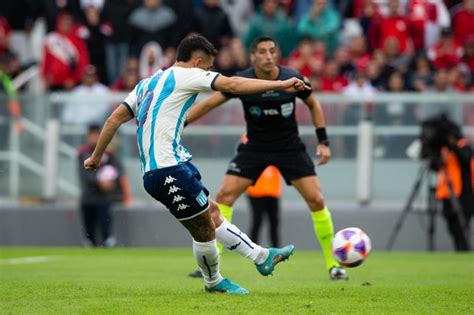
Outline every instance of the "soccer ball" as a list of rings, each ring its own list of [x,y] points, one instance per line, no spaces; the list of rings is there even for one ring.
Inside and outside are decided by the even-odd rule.
[[[365,232],[358,228],[354,227],[350,227],[339,231],[335,235],[332,244],[332,252],[334,257],[342,266],[349,267],[355,267],[363,263],[367,257],[371,249],[371,243],[370,239]]]

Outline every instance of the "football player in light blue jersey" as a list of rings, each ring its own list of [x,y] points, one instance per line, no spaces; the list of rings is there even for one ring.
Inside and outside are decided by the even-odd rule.
[[[214,90],[236,94],[249,94],[272,90],[302,91],[308,88],[301,79],[293,78],[282,81],[270,81],[237,77],[226,77],[210,70],[217,52],[211,43],[202,36],[192,35],[182,40],[178,47],[177,62],[167,70],[159,71],[150,77],[141,81],[118,108],[108,118],[101,132],[96,148],[92,154],[84,163],[84,167],[89,170],[97,170],[104,152],[120,125],[135,117],[137,124],[137,137],[145,190],[154,198],[164,204],[189,232],[193,239],[193,250],[196,261],[202,272],[207,292],[218,292],[234,294],[248,294],[247,290],[221,276],[219,269],[219,254],[216,245],[216,240],[225,246],[252,260],[262,275],[272,274],[276,264],[287,259],[294,252],[294,246],[290,245],[281,249],[263,248],[250,240],[246,234],[220,216],[211,217],[210,213],[218,210],[216,202],[208,198],[210,192],[202,185],[199,171],[190,163],[191,155],[181,144],[181,136],[186,117],[199,92]]]

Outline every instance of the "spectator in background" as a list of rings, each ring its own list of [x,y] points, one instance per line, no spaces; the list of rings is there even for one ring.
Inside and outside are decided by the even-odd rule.
[[[310,81],[313,92],[322,92],[322,82],[321,75],[319,74],[314,74],[309,77]]]
[[[340,68],[340,74],[347,77],[347,76],[351,76],[356,70],[355,66],[352,62],[350,57],[350,53],[348,48],[344,46],[339,46],[341,47],[338,47],[335,53],[334,58],[338,64]]]
[[[305,15],[310,11],[313,4],[313,0],[296,0],[294,5],[294,9],[293,16],[296,21],[300,21],[304,15]]]
[[[410,89],[419,92],[425,91],[428,87],[432,85],[433,77],[433,71],[430,63],[427,57],[423,54],[419,54],[414,57],[411,64],[409,73],[408,82]]]
[[[139,74],[139,68],[138,61],[135,57],[130,57],[127,61],[123,68],[122,72],[122,76],[111,86],[111,90],[118,91],[129,91],[133,90],[134,86],[140,81]]]
[[[372,57],[374,62],[375,62],[380,69],[380,75],[379,79],[381,84],[381,90],[386,90],[388,85],[388,80],[392,72],[396,71],[396,68],[390,64],[388,59],[385,53],[381,50],[375,50]]]
[[[85,42],[77,36],[77,26],[74,21],[74,17],[70,14],[65,12],[58,16],[57,26],[56,31],[50,33],[46,36],[45,40],[43,56],[43,62],[41,68],[41,72],[47,88],[54,90],[60,90],[65,89],[70,90],[76,86],[80,81],[86,66],[89,62],[89,56]]]
[[[164,55],[161,46],[157,42],[149,42],[142,48],[139,59],[139,74],[141,80],[150,76],[163,67],[164,61]]]
[[[461,107],[457,106],[451,102],[441,101],[434,101],[427,104],[421,104],[420,109],[419,121],[423,120],[445,113],[457,121],[461,121],[462,111]],[[449,80],[449,73],[448,69],[442,68],[435,71],[433,78],[433,85],[427,88],[427,92],[444,94],[447,93],[451,93],[454,91],[452,86]]]
[[[100,6],[100,1],[96,3],[92,2],[98,0],[83,0],[81,5],[88,5],[83,7],[85,18],[84,25],[80,28],[79,32],[81,36],[86,42],[90,58],[90,64],[94,65],[98,72],[99,79],[102,83],[107,84],[109,83],[106,67],[107,62],[106,59],[105,47],[108,39],[112,34],[113,30],[110,23],[104,23],[101,18],[101,11],[103,3]]]
[[[368,49],[371,51],[373,51],[379,47],[379,39],[380,25],[382,20],[382,16],[376,5],[373,1],[369,0],[365,0],[364,3],[362,15],[359,18],[359,22],[363,31],[363,33],[367,41]]]
[[[250,238],[256,242],[259,242],[260,231],[263,224],[264,215],[266,217],[269,223],[269,234],[272,247],[278,248],[280,245],[280,234],[279,229],[280,213],[279,201],[282,191],[282,182],[280,171],[274,166],[268,166],[262,173],[256,181],[255,184],[247,188],[247,194],[251,207],[252,216]]]
[[[361,35],[355,36],[350,40],[349,50],[350,56],[352,62],[355,66],[358,71],[365,71],[368,64],[372,58],[371,54],[367,50],[367,45],[365,37]]]
[[[400,49],[399,42],[395,37],[388,37],[384,43],[383,52],[387,60],[388,65],[404,73],[408,72],[408,68],[410,61],[410,56],[407,54],[403,54]]]
[[[71,103],[64,105],[61,123],[80,125],[99,124],[103,122],[110,109],[108,103],[103,100],[97,101],[93,99],[84,99],[84,96],[93,95],[98,96],[102,95],[103,96],[107,94],[108,88],[98,81],[97,69],[92,65],[88,65],[85,70],[82,80],[82,84],[78,86],[74,89],[74,94],[76,94],[76,99]]]
[[[433,65],[436,69],[445,68],[451,68],[457,66],[461,62],[463,54],[463,49],[461,45],[456,42],[451,31],[446,29],[447,30],[443,30],[442,35],[440,41],[430,48],[428,52],[428,56]]]
[[[399,52],[403,54],[407,53],[413,50],[412,44],[411,33],[411,28],[409,20],[403,15],[399,13],[399,0],[389,0],[388,4],[389,10],[388,15],[381,18],[380,26],[378,29],[379,33],[378,40],[378,47],[381,48],[386,49],[387,41],[396,41],[398,46]]]
[[[341,18],[338,12],[328,6],[327,0],[314,0],[310,12],[303,16],[299,22],[297,28],[297,32],[299,36],[309,36],[315,40],[325,42],[328,51],[328,55],[333,56],[334,53],[339,43],[339,32],[341,25]]]
[[[227,15],[221,8],[218,0],[204,0],[204,4],[202,8],[198,8],[195,13],[192,30],[204,36],[218,49],[229,44],[230,39],[233,37],[233,32]]]
[[[91,125],[88,131],[86,144],[81,147],[78,152],[78,167],[81,189],[81,193],[80,208],[82,217],[84,233],[83,246],[88,247],[97,246],[101,245],[107,248],[115,247],[116,243],[116,239],[112,236],[112,218],[111,207],[113,200],[117,201],[117,195],[123,200],[121,189],[121,183],[126,183],[126,179],[120,161],[114,153],[107,151],[102,158],[101,165],[96,171],[85,170],[83,164],[93,151],[97,143],[101,128],[97,125]],[[96,236],[96,228],[100,226],[101,240],[100,243]]]
[[[345,125],[353,126],[363,119],[366,119],[372,116],[373,103],[372,102],[373,97],[377,94],[377,90],[372,86],[364,72],[355,72],[348,85],[344,90],[343,94],[356,102],[355,104],[347,104],[345,109],[341,116],[342,116],[341,123]],[[353,137],[347,136],[342,137],[344,141],[343,152],[343,156],[353,158],[356,154],[356,142]]]
[[[288,61],[288,65],[293,68],[299,72],[304,76],[309,77],[313,74],[321,74],[323,70],[324,66],[325,54],[325,46],[324,42],[317,42],[321,44],[317,45],[311,37],[303,37],[300,41],[299,46],[291,54]],[[317,50],[318,45],[319,47]]]
[[[252,1],[248,0],[221,0],[221,4],[222,8],[226,13],[229,18],[230,24],[234,33],[236,37],[242,37],[248,25],[254,14],[254,10],[253,6]]]
[[[5,17],[1,16],[0,17],[0,55],[4,54],[5,53],[10,50],[10,44],[9,37],[11,29],[9,26],[8,22]]]
[[[414,106],[411,104],[404,103],[399,100],[394,99],[383,106],[375,106],[374,111],[374,117],[377,125],[397,126],[401,126],[409,124],[416,124],[416,122],[413,118],[414,116],[413,112]],[[379,137],[379,141],[383,142],[383,147],[379,147],[386,158],[404,158],[406,149],[413,140],[411,137],[406,137],[399,135],[388,134]],[[397,71],[391,74],[388,81],[387,93],[402,93],[405,89],[405,82],[403,74]]]
[[[471,74],[469,68],[464,64],[460,64],[456,67],[454,67],[448,70],[448,77],[449,85],[452,86],[455,91],[460,92],[466,92],[470,83],[470,76]]]
[[[192,30],[192,25],[194,17],[195,10],[195,6],[193,4],[193,0],[164,0],[164,4],[172,9],[176,15],[177,19],[171,46],[177,47],[180,41],[189,34]],[[173,62],[176,59],[172,59]],[[166,48],[165,53],[166,55]]]
[[[230,48],[225,48],[225,47],[220,50],[215,62],[215,71],[220,73],[225,76],[229,76],[228,77],[232,76],[239,70],[234,62],[232,52]]]
[[[353,78],[348,85],[343,91],[344,95],[355,98],[360,100],[364,100],[371,101],[373,97],[378,92],[371,84],[363,72],[356,72],[353,77]]]
[[[243,70],[247,68],[249,64],[248,61],[248,57],[243,44],[241,40],[238,38],[234,38],[231,40],[230,47],[236,67],[240,70]]]
[[[468,66],[469,69],[471,74],[471,83],[473,83],[474,81],[474,36],[472,36],[467,38],[465,43],[464,44],[464,48],[463,63]]]
[[[448,69],[441,68],[443,69],[438,69],[435,73],[433,79],[433,85],[430,89],[431,91],[441,93],[447,92],[451,90],[452,88],[449,83]]]
[[[365,70],[365,73],[372,86],[378,90],[379,91],[384,91],[388,85],[385,77],[383,76],[381,68],[377,62],[373,61],[370,61]]]
[[[104,21],[111,24],[112,30],[112,34],[109,36],[105,47],[106,51],[106,62],[108,81],[111,83],[118,79],[120,75],[120,70],[127,60],[129,49],[128,43],[131,41],[131,32],[129,24],[126,22],[131,12],[142,1],[138,0],[110,0],[105,2],[102,12]]]
[[[324,73],[322,77],[322,92],[338,93],[342,92],[348,84],[348,80],[344,77],[340,75],[339,71],[339,67],[338,63],[334,60],[328,60],[325,65]]]
[[[2,99],[0,102],[0,151],[7,149],[8,137],[10,133],[10,125],[13,124],[16,131],[21,132],[23,128],[21,122],[21,109],[20,104],[17,98],[17,94],[10,77],[7,73],[7,70],[9,59],[7,55],[0,55],[0,98]],[[4,98],[6,94],[6,100]]]
[[[296,40],[293,28],[289,19],[279,8],[279,0],[264,0],[261,9],[253,18],[250,22],[249,26],[244,36],[244,44],[247,50],[249,50],[254,39],[263,36],[268,36],[276,40],[280,49],[283,58],[287,58],[296,45]]]
[[[174,45],[176,28],[177,16],[171,8],[162,4],[162,0],[144,0],[143,5],[133,10],[129,17],[128,21],[131,28],[130,55],[139,56],[142,49],[148,42],[155,41],[164,49]]]
[[[456,42],[461,43],[466,43],[467,39],[474,36],[474,0],[464,0],[463,4],[453,15],[453,31]]]
[[[9,47],[11,52],[17,56],[22,66],[30,65],[33,61],[33,53],[30,41],[31,41],[30,35],[35,18],[38,16],[40,5],[43,1],[31,0],[2,0],[0,3],[0,16],[3,16],[7,20],[9,31],[8,38],[10,46]]]
[[[439,40],[439,37],[442,29],[450,27],[450,18],[448,10],[442,0],[411,0],[408,5],[408,17],[411,27],[411,34],[415,51],[419,51],[430,47]]]
[[[74,20],[78,21],[81,19],[82,15],[80,7],[79,0],[41,0],[43,1],[38,1],[41,5],[40,9],[41,14],[45,17],[47,28],[47,32],[52,32],[56,30],[57,26],[57,22],[59,15],[64,12],[68,12],[72,16]]]

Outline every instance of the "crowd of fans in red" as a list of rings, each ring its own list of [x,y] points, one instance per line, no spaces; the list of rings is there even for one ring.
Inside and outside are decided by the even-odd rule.
[[[80,85],[104,85],[113,90],[126,91],[132,89],[137,82],[160,68],[170,66],[175,57],[175,48],[182,38],[192,32],[204,34],[220,51],[214,68],[229,76],[248,65],[248,49],[253,38],[260,35],[269,35],[275,38],[281,48],[281,62],[296,69],[309,78],[315,91],[340,93],[351,88],[378,91],[474,91],[474,0],[455,1],[445,0],[339,0],[266,0],[260,1],[240,0],[67,0],[17,0],[1,2],[0,7],[0,63],[7,74],[14,76],[30,63],[37,62],[40,66],[45,90],[70,90]],[[38,18],[43,18],[47,28],[40,60],[33,60],[27,46],[32,26]]]

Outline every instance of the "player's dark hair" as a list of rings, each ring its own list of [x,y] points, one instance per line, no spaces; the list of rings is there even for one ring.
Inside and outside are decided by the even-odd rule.
[[[97,133],[95,132],[100,133],[101,131],[101,127],[99,125],[95,124],[92,124],[88,126],[88,134]]]
[[[193,53],[197,51],[201,51],[206,54],[210,56],[217,56],[218,52],[213,45],[213,44],[208,41],[205,37],[198,35],[189,35],[182,40],[179,45],[177,49],[177,61],[188,62],[191,58]]]
[[[263,42],[267,42],[269,41],[274,43],[276,47],[278,45],[274,39],[272,37],[268,36],[261,36],[254,39],[251,45],[251,53],[254,53],[256,50],[258,45]]]

